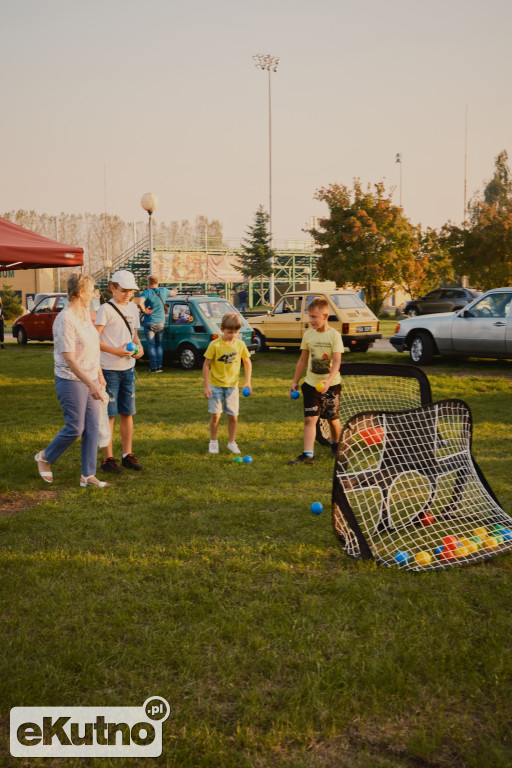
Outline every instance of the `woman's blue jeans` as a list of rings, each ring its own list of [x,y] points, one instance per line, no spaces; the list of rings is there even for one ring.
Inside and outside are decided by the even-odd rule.
[[[98,445],[98,430],[100,406],[100,401],[93,399],[86,384],[81,381],[63,379],[56,376],[55,381],[57,395],[63,410],[65,425],[44,450],[46,460],[52,465],[71,444],[81,437],[81,471],[84,476],[95,475],[97,463]]]

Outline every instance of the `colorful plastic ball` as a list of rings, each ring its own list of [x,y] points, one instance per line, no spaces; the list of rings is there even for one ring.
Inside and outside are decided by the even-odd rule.
[[[316,386],[316,391],[319,392],[323,392],[325,385],[325,381],[320,381]]]
[[[418,553],[415,558],[417,564],[422,566],[427,565],[431,562],[432,558],[432,557],[430,553],[426,551],[421,551],[423,552]]]
[[[450,549],[445,549],[439,555],[440,559],[445,560],[449,560],[454,559],[455,555],[455,554],[454,550]]]
[[[400,565],[405,564],[409,562],[411,556],[410,555],[407,551],[397,551],[394,558],[396,563]]]
[[[512,529],[505,527],[501,529],[501,534],[502,534],[505,541],[509,541],[512,540]]]
[[[498,542],[495,537],[491,536],[487,536],[483,538],[482,539],[482,543],[485,548],[494,548],[498,547]]]
[[[253,462],[253,460],[251,456],[249,455],[247,455],[243,457],[243,462],[247,464],[249,464]]]
[[[454,554],[457,558],[460,558],[465,557],[469,555],[470,551],[467,546],[462,545],[455,549]]]
[[[323,511],[323,505],[319,502],[315,502],[311,504],[310,510],[313,514],[318,515],[322,513]]]
[[[476,536],[483,537],[488,535],[488,530],[484,527],[480,527],[473,530],[473,535]]]
[[[243,462],[243,460],[241,456],[235,456],[233,460],[235,464],[242,464]]]
[[[443,552],[445,548],[444,547],[443,545],[440,545],[434,549],[434,554],[438,556]]]
[[[446,550],[452,550],[456,549],[458,545],[458,541],[456,537],[452,535],[443,538],[443,543],[445,547]]]
[[[380,427],[374,427],[361,430],[359,434],[364,441],[368,446],[378,445],[378,444],[382,443],[384,436],[384,430]]]
[[[251,392],[251,391],[249,387],[244,387],[242,390],[242,394],[245,398],[246,397],[250,396]]]
[[[299,391],[297,390],[293,390],[290,395],[291,399],[295,399],[293,400],[299,399],[300,395]]]
[[[470,542],[476,545],[477,549],[480,549],[482,545],[482,541],[480,537],[478,536],[474,536],[470,538]]]
[[[467,550],[471,553],[478,551],[478,547],[477,543],[470,540],[465,546],[466,546]]]
[[[435,522],[435,518],[433,514],[429,513],[424,513],[420,518],[420,523],[421,521],[422,525],[427,526],[431,525]]]
[[[492,535],[496,540],[499,545],[503,544],[505,540],[503,535],[500,533],[496,533]]]

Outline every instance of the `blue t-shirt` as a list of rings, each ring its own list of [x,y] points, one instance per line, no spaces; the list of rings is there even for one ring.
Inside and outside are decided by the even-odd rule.
[[[170,292],[167,288],[160,286],[156,288],[147,289],[140,293],[140,297],[144,298],[145,307],[153,310],[153,312],[149,314],[144,314],[144,323],[151,323],[149,322],[161,323],[165,322],[165,315],[164,306],[166,299],[170,296]]]

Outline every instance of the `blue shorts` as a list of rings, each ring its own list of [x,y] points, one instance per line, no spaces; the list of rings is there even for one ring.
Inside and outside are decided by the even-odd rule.
[[[108,414],[109,418],[115,417],[119,414],[124,415],[133,415],[136,413],[135,402],[135,367],[123,371],[115,370],[102,370],[106,383],[106,390],[109,396],[108,409]]]
[[[208,410],[210,414],[215,414],[224,412],[229,415],[238,416],[239,410],[239,392],[238,387],[221,387],[210,385],[212,395],[208,400]]]

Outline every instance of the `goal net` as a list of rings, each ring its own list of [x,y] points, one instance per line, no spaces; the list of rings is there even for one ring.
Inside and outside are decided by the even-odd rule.
[[[504,512],[471,454],[472,422],[469,406],[461,400],[448,399],[407,410],[374,410],[352,416],[343,428],[334,469],[332,508],[334,532],[346,554],[355,558],[374,559],[381,564],[398,566],[414,570],[438,569],[475,562],[512,549],[512,518]]]

